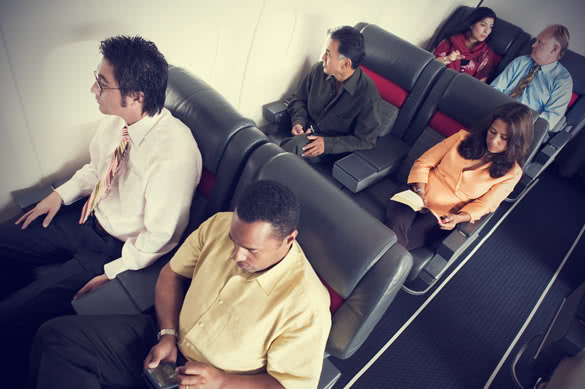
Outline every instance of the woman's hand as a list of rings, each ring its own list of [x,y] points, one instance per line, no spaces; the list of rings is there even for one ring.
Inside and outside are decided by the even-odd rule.
[[[449,62],[453,62],[465,58],[460,52],[459,50],[452,51],[447,57],[449,61]]]
[[[448,213],[447,215],[441,217],[441,221],[439,223],[441,229],[446,230],[453,230],[458,223],[467,222],[471,221],[471,217],[467,212],[462,212],[457,214]]]

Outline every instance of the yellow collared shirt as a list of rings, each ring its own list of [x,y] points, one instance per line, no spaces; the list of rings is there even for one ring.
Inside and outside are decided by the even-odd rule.
[[[178,344],[180,350],[186,358],[210,364],[225,371],[242,374],[253,374],[266,372],[276,379],[286,388],[316,388],[319,380],[325,347],[331,326],[330,299],[327,291],[322,284],[296,241],[285,258],[267,271],[256,273],[248,273],[238,267],[232,259],[233,244],[229,238],[232,212],[215,214],[190,235],[171,260],[170,265],[173,271],[192,280],[180,313]]]

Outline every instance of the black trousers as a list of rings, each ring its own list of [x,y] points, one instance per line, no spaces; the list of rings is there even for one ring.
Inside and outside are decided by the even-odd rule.
[[[310,141],[305,134],[286,138],[281,141],[280,145],[284,150],[297,155],[314,166],[313,167],[325,174],[330,176],[332,167],[335,161],[350,153],[328,154],[323,154],[313,157],[303,157],[303,147],[309,143]]]
[[[2,270],[0,277],[0,327],[0,346],[2,350],[12,350],[11,356],[6,363],[0,364],[0,377],[16,377],[20,380],[26,375],[28,356],[31,342],[37,328],[45,321],[54,317],[72,312],[70,303],[73,295],[93,277],[103,273],[103,264],[120,257],[123,243],[107,234],[98,228],[93,217],[83,225],[79,225],[78,220],[84,202],[80,201],[70,206],[63,206],[47,228],[42,227],[43,215],[31,223],[25,231],[13,223],[16,218],[0,225],[0,263]],[[34,268],[47,265],[56,265],[45,269],[33,278]]]
[[[80,388],[87,389],[116,388],[145,388],[142,376],[143,362],[150,349],[156,344],[156,327],[151,315],[84,315],[82,316],[66,316],[50,320],[40,327],[34,341],[31,354],[31,388],[46,389]]]
[[[303,135],[298,135],[286,138],[281,141],[280,145],[284,150],[292,153],[302,157],[303,152],[303,147],[309,143],[310,141],[305,134],[301,134]],[[320,162],[320,156],[315,157],[306,157],[305,159],[310,162],[314,163],[316,162]]]
[[[87,389],[116,388],[145,388],[145,383],[142,374],[144,360],[150,350],[156,343],[156,327],[151,315],[84,315],[82,316],[65,316],[50,320],[40,327],[35,338],[31,353],[31,388],[44,389],[81,388]]]
[[[408,250],[431,245],[449,233],[449,231],[442,230],[438,224],[437,220],[433,214],[429,212],[415,212],[407,205],[388,199],[386,209],[386,217],[385,224],[396,233],[398,242]],[[410,188],[405,187],[397,191],[397,193]]]

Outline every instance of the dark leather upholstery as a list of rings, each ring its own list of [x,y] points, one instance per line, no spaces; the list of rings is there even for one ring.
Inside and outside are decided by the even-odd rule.
[[[402,141],[411,146],[409,153],[393,175],[385,178],[372,186],[359,193],[351,195],[363,208],[381,220],[385,217],[385,207],[389,195],[395,191],[399,184],[405,183],[408,173],[414,162],[421,154],[443,139],[446,136],[438,132],[433,120],[438,114],[447,117],[454,123],[451,129],[454,133],[461,128],[468,128],[491,112],[498,106],[514,100],[469,75],[459,73],[448,69],[442,73],[422,104],[414,120],[405,133]],[[444,265],[446,269],[465,248],[472,243],[491,216],[489,215],[474,224],[467,223],[462,224],[442,241],[431,247],[422,248],[412,251],[413,265],[408,281],[414,281],[429,264],[439,268]],[[532,156],[540,145],[548,129],[548,124],[545,120],[538,118],[535,124],[536,134]],[[440,273],[433,272],[433,276]]]
[[[393,34],[373,24],[368,24],[363,27],[361,31],[364,37],[366,45],[366,55],[363,61],[363,65],[375,71],[386,78],[396,83],[408,91],[412,90],[416,82],[427,64],[434,60],[434,56],[426,51],[417,47]]]
[[[191,129],[202,155],[204,173],[192,203],[189,224],[184,234],[183,239],[203,221],[216,212],[227,209],[238,179],[249,155],[255,149],[269,140],[255,127],[254,122],[241,116],[224,98],[206,83],[179,67],[169,66],[169,79],[165,106],[179,119]],[[77,300],[74,304],[75,309],[81,313],[127,313],[127,298],[135,305],[138,311],[143,311],[151,307],[154,301],[154,286],[161,268],[167,263],[171,256],[169,253],[147,268],[136,271],[127,271],[119,274],[117,278],[91,294]],[[118,288],[114,283],[119,283],[128,294],[112,293],[107,288]]]
[[[408,92],[408,96],[399,111],[398,116],[391,131],[396,136],[400,137],[412,120],[421,103],[435,80],[445,67],[433,60],[434,56],[391,33],[373,24],[360,23],[355,27],[362,26],[361,31],[364,37],[366,45],[366,55],[363,62],[364,66],[398,85]]]
[[[232,207],[239,193],[249,182],[259,179],[272,179],[288,185],[299,198],[301,205],[301,214],[298,239],[314,269],[326,283],[346,300],[333,315],[333,324],[326,351],[330,355],[341,358],[348,358],[359,348],[387,308],[400,288],[410,269],[411,257],[406,250],[396,243],[396,236],[376,219],[364,211],[354,202],[297,156],[284,152],[275,144],[265,144],[254,151],[242,175],[232,202]]]
[[[508,63],[516,57],[522,48],[530,39],[530,35],[517,26],[506,21],[497,15],[497,21],[488,43],[495,53],[502,57],[501,61],[497,68],[493,78],[503,70]],[[467,17],[473,12],[474,7],[462,6],[456,9],[445,21],[436,32],[428,47],[431,53],[442,40],[448,38],[450,32],[459,28]]]
[[[567,126],[571,126],[570,131],[573,137],[585,126],[585,56],[579,54],[571,50],[568,50],[560,61],[564,65],[571,75],[573,82],[573,92],[577,95],[577,99],[573,105],[568,110],[566,114],[567,122]]]

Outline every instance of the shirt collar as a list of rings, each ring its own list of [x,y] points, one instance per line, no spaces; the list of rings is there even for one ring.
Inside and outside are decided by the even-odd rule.
[[[358,86],[358,83],[361,78],[361,74],[362,72],[361,68],[358,67],[354,72],[348,79],[344,81],[343,86],[345,90],[353,96]]]
[[[361,78],[361,74],[362,70],[358,67],[354,72],[348,79],[343,82],[343,88],[349,93],[353,96],[358,86],[359,79]],[[337,81],[334,76],[330,75],[327,75],[326,79],[331,81],[332,82],[337,82]]]
[[[558,61],[556,61],[550,64],[544,65],[541,66],[541,70],[545,73],[548,73],[555,69],[558,63]]]
[[[278,263],[268,270],[265,271],[258,275],[255,279],[267,295],[270,295],[278,283],[280,281],[292,272],[293,268],[297,266],[299,260],[302,256],[300,247],[296,240],[295,241],[286,256]]]
[[[128,127],[128,133],[134,145],[140,145],[142,141],[149,132],[156,124],[162,117],[166,112],[166,108],[163,108],[160,113],[156,114],[153,116],[146,116],[129,126]]]

